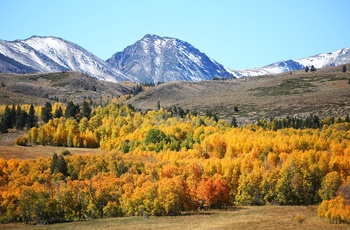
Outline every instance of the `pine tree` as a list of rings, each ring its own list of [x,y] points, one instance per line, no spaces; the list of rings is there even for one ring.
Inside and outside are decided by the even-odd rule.
[[[305,72],[308,72],[309,71],[309,67],[307,65],[305,68]]]
[[[91,109],[89,103],[86,101],[84,101],[81,106],[80,109],[80,119],[84,117],[87,117],[85,118],[90,119],[91,111]]]
[[[57,173],[58,165],[58,157],[56,153],[54,153],[52,158],[50,166],[51,172],[52,173]]]
[[[16,114],[15,120],[16,118],[15,124],[15,128],[18,130],[22,130],[26,123],[27,115],[27,113],[26,112],[22,110],[20,105],[17,105]]]
[[[76,118],[79,112],[79,106],[73,105],[75,104],[71,101],[70,101],[67,106],[65,112],[65,117],[68,118]]]
[[[13,103],[11,110],[10,116],[11,120],[11,124],[12,124],[11,128],[15,125],[16,121],[16,107]]]
[[[317,69],[313,66],[315,65],[312,65],[310,70],[311,72],[315,72],[316,70]]]
[[[231,124],[233,127],[237,127],[237,122],[235,117],[232,117]]]
[[[64,176],[68,176],[68,169],[67,164],[63,156],[64,155],[59,155],[58,158],[58,172],[62,173]]]
[[[344,65],[343,64],[342,71],[344,74],[347,70],[346,66]]]
[[[25,128],[26,122],[28,115],[24,110],[21,110],[16,120],[16,129],[18,130],[22,130],[23,128],[24,126]]]
[[[35,116],[35,112],[34,107],[35,106],[31,105],[29,111],[26,121],[26,125],[28,129],[33,127],[36,126],[37,121],[37,117]]]
[[[349,114],[347,114],[345,120],[345,122],[350,122],[350,118]]]
[[[41,116],[44,122],[46,123],[50,120],[52,119],[52,106],[50,102],[46,102],[44,106],[43,108],[42,106]]]
[[[67,164],[63,156],[64,155],[59,155],[59,156],[55,153],[54,152],[51,162],[50,167],[51,173],[62,173],[64,176],[68,176],[68,169]]]
[[[0,134],[3,133],[7,133],[8,131],[4,123],[4,121],[2,118],[0,121]]]
[[[63,116],[63,112],[61,107],[57,107],[54,113],[54,117],[53,115],[54,118],[59,118]]]
[[[9,107],[7,105],[5,108],[4,114],[2,118],[3,122],[3,128],[7,130],[8,128],[12,128],[14,124],[13,123],[12,113]]]

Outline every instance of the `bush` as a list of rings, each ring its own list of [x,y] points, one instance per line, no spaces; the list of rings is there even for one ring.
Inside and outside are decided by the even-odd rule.
[[[68,150],[64,150],[60,153],[64,156],[68,156],[71,155],[71,152]]]
[[[304,222],[306,218],[305,215],[298,213],[300,214],[297,214],[294,218],[294,220],[301,224],[302,223]]]
[[[345,64],[342,68],[342,72],[345,73],[347,70]]]
[[[27,146],[28,142],[28,136],[26,135],[23,136],[18,138],[15,142],[16,145],[25,146]]]

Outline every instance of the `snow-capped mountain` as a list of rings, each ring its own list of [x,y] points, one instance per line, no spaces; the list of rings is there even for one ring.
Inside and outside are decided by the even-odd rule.
[[[316,69],[325,67],[345,64],[350,62],[350,48],[345,48],[337,51],[295,60],[289,60],[277,62],[264,67],[244,70],[232,70],[218,63],[188,43],[175,38],[163,37],[155,35],[145,35],[142,39],[127,47],[121,52],[116,53],[106,61],[101,59],[78,45],[60,38],[54,37],[46,37],[34,36],[24,40],[6,41],[0,39],[0,72],[24,73],[41,72],[77,71],[85,73],[98,79],[116,82],[122,81],[126,81],[146,83],[152,82],[183,81],[188,81],[211,80],[215,78],[236,78],[279,73],[303,69],[307,66],[313,65]]]
[[[25,40],[18,40],[10,42],[8,41],[0,40],[0,54],[21,64],[29,67],[40,72],[52,72],[72,70],[73,71],[79,71],[90,75],[98,79],[112,81],[133,81],[134,79],[129,78],[119,71],[119,70],[111,68],[106,62],[79,46],[63,39],[54,37],[44,37],[34,36]]]
[[[186,81],[212,80],[214,78],[230,78],[234,77],[234,71],[230,73],[224,66],[211,59],[188,43],[175,38],[163,37],[147,34],[140,40],[124,49],[124,51],[115,53],[107,62],[113,67],[121,71],[127,75],[133,76],[141,82],[165,82],[179,80]]]
[[[338,51],[321,54],[305,58],[294,60],[289,60],[277,62],[266,66],[261,68],[247,69],[248,70],[237,71],[240,75],[245,77],[263,75],[270,74],[274,74],[292,71],[299,70],[303,70],[307,66],[309,67],[313,65],[316,69],[318,68],[322,68],[350,63],[350,48],[345,48]]]

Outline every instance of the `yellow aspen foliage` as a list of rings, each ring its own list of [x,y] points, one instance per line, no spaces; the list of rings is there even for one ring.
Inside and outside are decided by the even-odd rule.
[[[350,223],[350,206],[348,202],[342,197],[338,196],[331,200],[324,200],[321,204],[318,209],[318,215],[321,217],[326,219],[331,223],[337,224],[342,223]]]

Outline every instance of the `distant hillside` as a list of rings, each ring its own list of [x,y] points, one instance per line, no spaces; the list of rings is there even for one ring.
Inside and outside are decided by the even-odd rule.
[[[132,87],[132,83],[116,83],[98,80],[85,74],[77,72],[57,72],[59,73],[37,74],[0,74],[0,82],[2,86],[0,89],[0,104],[6,103],[9,104],[25,103],[42,104],[49,99],[53,100],[54,99],[77,102],[82,102],[86,98],[90,98],[97,103],[102,102],[103,98],[113,99],[122,95],[131,93]]]
[[[183,82],[171,82],[162,84],[152,88],[149,91],[143,92],[127,101],[138,109],[156,109],[158,101],[162,107],[168,108],[174,106],[182,107],[184,109],[194,110],[204,114],[208,110],[222,118],[229,121],[234,117],[242,124],[253,122],[260,118],[292,116],[304,116],[310,114],[315,114],[321,117],[330,116],[344,116],[350,112],[350,85],[348,82],[350,78],[350,71],[342,73],[342,66],[338,66],[323,69],[319,69],[314,73],[302,71],[295,71],[291,74],[286,72],[282,74],[221,81]],[[350,70],[350,64],[348,64],[346,69]]]

